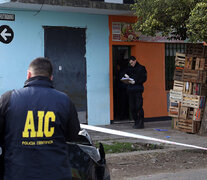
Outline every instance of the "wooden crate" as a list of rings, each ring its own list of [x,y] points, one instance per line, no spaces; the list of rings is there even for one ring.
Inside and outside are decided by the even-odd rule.
[[[184,82],[180,81],[175,81],[177,80],[174,81],[173,90],[178,91],[183,91],[183,88]]]
[[[187,120],[188,119],[193,120],[194,110],[194,108],[188,108]]]
[[[197,133],[199,131],[200,127],[200,123],[199,121],[195,121],[187,119],[188,120],[184,119],[179,119],[177,123],[178,129],[183,132],[193,133]]]
[[[187,107],[182,107],[181,105],[180,110],[179,118],[183,119],[187,119],[188,111],[189,108]]]
[[[195,70],[204,70],[205,69],[205,65],[206,61],[205,63],[206,59],[204,58],[196,58]]]
[[[176,117],[177,119],[179,116],[179,107],[169,107],[169,109],[168,116],[172,117]]]
[[[189,82],[183,82],[183,93],[187,94],[191,94],[192,93],[192,89],[193,83]]]
[[[178,130],[179,128],[178,127],[178,123],[179,119],[178,118],[174,118],[172,119],[173,123],[173,129],[174,129]]]
[[[200,71],[194,70],[184,69],[183,72],[183,81],[187,82],[202,83],[206,83],[206,72],[204,71]]]
[[[175,67],[178,67],[178,69],[181,68],[179,69],[184,69],[185,65],[185,54],[179,53],[177,51],[175,59]]]
[[[199,95],[203,96],[207,96],[207,84],[201,84],[200,91]]]
[[[193,95],[197,95],[206,96],[207,94],[207,84],[193,83],[192,93]]]
[[[204,110],[204,109],[197,108],[199,109],[195,108],[194,107],[193,120],[196,121],[201,121],[203,116]]]
[[[201,121],[202,119],[204,110],[199,108],[197,108],[199,109],[195,108],[193,114],[193,120],[196,121]]]
[[[177,102],[177,101],[181,102],[182,100],[182,91],[176,91],[171,89],[170,92],[170,101],[173,102]]]
[[[206,57],[207,54],[205,52],[205,46],[202,45],[204,44],[199,43],[201,44],[188,43],[186,46],[186,52],[187,56],[202,57],[200,58]]]
[[[194,113],[194,108],[185,107],[181,106],[180,109],[179,118],[184,119],[193,119]]]
[[[183,94],[182,101],[181,105],[184,107],[200,108],[204,108],[205,104],[205,96],[192,95],[188,94]]]
[[[181,101],[179,100],[170,99],[170,107],[180,107],[181,103]]]
[[[179,114],[181,102],[177,100],[171,99],[170,100],[169,113],[167,114],[171,117],[179,117]]]
[[[195,65],[195,58],[194,58],[191,56],[186,56],[185,61],[185,69],[192,69],[193,65],[194,63]]]
[[[193,83],[193,89],[192,94],[195,95],[200,95],[201,91],[200,93],[201,89],[201,84],[199,83]]]
[[[174,78],[172,79],[179,81],[183,81],[183,69],[175,69],[174,74]]]

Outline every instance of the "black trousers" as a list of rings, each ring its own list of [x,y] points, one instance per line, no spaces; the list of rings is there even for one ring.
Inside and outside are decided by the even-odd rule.
[[[134,92],[136,93],[132,92],[134,93],[129,93],[129,105],[132,116],[134,120],[134,125],[138,128],[144,128],[144,115],[143,104],[143,100],[142,93],[140,92]]]

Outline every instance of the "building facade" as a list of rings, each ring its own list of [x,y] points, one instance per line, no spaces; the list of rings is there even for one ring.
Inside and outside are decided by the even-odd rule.
[[[145,65],[148,72],[148,79],[145,84],[144,103],[145,117],[149,118],[154,117],[162,117],[167,116],[167,97],[165,89],[165,43],[161,42],[127,41],[117,40],[117,35],[113,28],[116,23],[132,23],[136,20],[131,11],[129,5],[134,2],[130,0],[95,0],[88,1],[84,0],[78,1],[73,0],[61,2],[57,0],[50,1],[32,0],[0,0],[0,27],[2,42],[0,42],[0,67],[2,67],[0,73],[0,94],[10,89],[18,88],[22,87],[26,78],[27,68],[31,60],[37,57],[42,56],[50,58],[54,67],[54,86],[58,89],[67,93],[75,103],[78,110],[81,122],[93,125],[105,125],[110,124],[114,120],[118,120],[116,102],[115,97],[117,93],[114,83],[114,70],[117,57],[127,58],[130,55],[135,55],[141,64]],[[131,119],[128,111],[127,119]],[[10,38],[11,42],[7,42]]]

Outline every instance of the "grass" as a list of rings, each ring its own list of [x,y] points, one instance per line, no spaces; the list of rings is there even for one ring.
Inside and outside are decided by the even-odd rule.
[[[104,149],[106,154],[115,153],[129,152],[136,151],[142,151],[158,149],[162,149],[164,148],[163,145],[151,144],[147,143],[147,144],[142,143],[138,143],[122,142],[111,142],[113,143],[109,144],[102,143],[104,147]],[[99,147],[99,143],[97,142],[95,142],[95,146],[98,147]]]

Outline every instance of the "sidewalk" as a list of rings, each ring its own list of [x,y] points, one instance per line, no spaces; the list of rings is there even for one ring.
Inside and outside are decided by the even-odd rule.
[[[202,180],[206,179],[207,169],[206,163],[207,157],[205,151],[199,150],[194,151],[184,150],[192,148],[168,144],[161,144],[165,147],[163,149],[159,149],[142,151],[126,152],[122,153],[106,154],[106,161],[110,171],[111,179],[116,180],[134,180],[138,179],[143,180],[163,180],[167,179],[192,180]],[[145,129],[133,129],[132,127],[133,123],[125,123],[113,124],[105,126],[100,126],[100,127],[132,133],[149,137],[170,141],[186,144],[199,146],[203,147],[207,147],[206,137],[200,136],[196,134],[190,134],[176,130],[171,128],[171,121],[162,121],[158,122],[145,122]],[[130,142],[160,144],[159,142],[142,140],[142,139],[129,138],[120,136],[103,133],[92,131],[88,131],[92,139],[101,142],[106,143],[115,142],[113,141]],[[198,171],[202,168],[202,174],[197,175]],[[158,131],[160,130],[166,130],[164,131]],[[187,168],[190,171],[186,171]],[[193,177],[198,177],[197,179]]]
[[[160,121],[158,122],[146,122],[145,124],[145,128],[143,129],[133,129],[132,126],[133,124],[129,122],[121,123],[115,123],[110,125],[104,126],[100,126],[100,127],[117,130],[136,134],[155,138],[181,143],[199,146],[203,147],[207,147],[207,144],[206,137],[197,135],[198,134],[190,134],[176,130],[172,129],[171,126],[171,121]],[[159,142],[142,140],[142,139],[129,138],[116,135],[114,135],[103,133],[92,131],[88,131],[92,139],[92,140],[96,140],[101,142],[114,141],[130,142],[147,143],[160,144]],[[169,147],[175,149],[188,149],[188,147],[177,146],[177,145],[164,144],[164,146]]]

